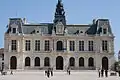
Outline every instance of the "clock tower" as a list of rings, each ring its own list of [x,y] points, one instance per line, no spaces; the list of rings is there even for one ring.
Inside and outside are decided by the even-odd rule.
[[[66,24],[65,13],[63,5],[61,0],[58,0],[58,2],[56,6],[56,9],[54,19],[54,29],[57,35],[58,34],[64,34],[64,31],[65,27],[64,27]]]

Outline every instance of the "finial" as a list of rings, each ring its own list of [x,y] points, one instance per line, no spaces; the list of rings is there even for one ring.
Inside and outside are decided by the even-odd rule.
[[[62,0],[58,0],[58,2],[62,2]]]

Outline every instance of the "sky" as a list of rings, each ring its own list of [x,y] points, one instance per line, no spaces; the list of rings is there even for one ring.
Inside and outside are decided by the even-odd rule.
[[[114,42],[115,56],[117,56],[118,52],[120,49],[120,35],[119,31],[120,27],[120,0],[62,0],[64,6],[67,23],[68,24],[91,24],[93,19],[99,19],[103,18],[111,20],[110,21],[111,26],[113,34],[114,34],[115,38]],[[8,24],[9,18],[17,18],[15,17],[22,18],[26,18],[28,23],[40,23],[53,22],[55,9],[56,8],[57,0],[0,0],[0,35],[0,46],[1,48],[4,47],[4,34],[6,31],[7,30],[6,25]]]

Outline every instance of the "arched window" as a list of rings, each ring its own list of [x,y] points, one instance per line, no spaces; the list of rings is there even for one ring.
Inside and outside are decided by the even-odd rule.
[[[44,66],[50,66],[50,61],[49,57],[45,57],[44,62]]]
[[[89,67],[93,67],[94,65],[94,60],[91,56],[88,61],[88,65]]]
[[[62,41],[58,41],[57,44],[57,51],[59,51],[63,50],[63,45]]]
[[[84,59],[85,58],[81,57],[79,59],[79,65],[80,67],[84,66]]]
[[[12,56],[10,59],[10,69],[16,69],[17,67],[17,60],[16,56]]]
[[[26,57],[25,60],[25,66],[30,66],[30,57]]]
[[[103,57],[102,60],[102,69],[108,70],[108,58],[107,57]]]
[[[37,57],[35,59],[35,66],[40,66],[40,59],[41,58]]]
[[[75,60],[72,56],[69,60],[69,66],[75,66]]]

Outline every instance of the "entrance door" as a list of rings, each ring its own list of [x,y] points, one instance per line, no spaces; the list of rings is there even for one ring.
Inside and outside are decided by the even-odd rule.
[[[102,60],[102,69],[106,69],[105,70],[107,69],[108,71],[108,58],[107,57],[103,57]]]
[[[63,57],[59,56],[56,58],[56,70],[63,70]]]
[[[10,69],[16,69],[17,65],[17,58],[14,56],[12,56],[10,60]]]

